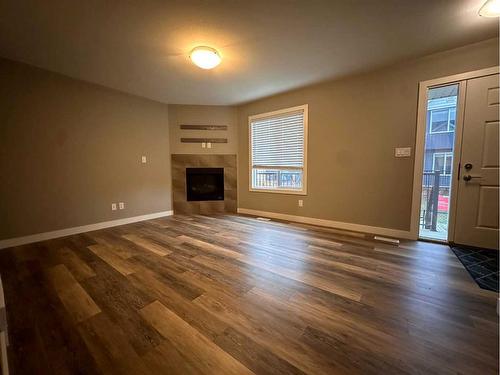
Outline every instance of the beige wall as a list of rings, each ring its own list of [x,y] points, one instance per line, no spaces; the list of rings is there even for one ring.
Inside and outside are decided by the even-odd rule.
[[[315,85],[246,104],[238,107],[167,105],[132,96],[17,63],[0,59],[0,239],[4,239],[171,209],[170,153],[191,153],[238,154],[239,207],[405,230],[409,230],[413,168],[413,159],[395,159],[394,147],[415,145],[417,89],[419,81],[481,68],[498,65],[498,39],[496,39],[423,58],[374,72]],[[248,115],[309,103],[309,168],[308,195],[304,197],[304,208],[297,207],[298,196],[248,192]],[[178,127],[180,123],[229,125],[227,144],[204,150],[199,145],[179,143],[181,132]],[[220,136],[225,132],[203,132],[189,131],[187,136]],[[111,211],[109,204],[120,201],[127,203],[124,211]],[[141,154],[148,157],[148,164],[140,164]]]
[[[0,59],[0,239],[8,238],[168,210],[171,209],[170,159],[168,129],[168,106],[71,79],[21,64]],[[111,211],[111,202],[125,201],[126,209],[121,211]],[[140,164],[141,155],[147,155],[148,164]]]
[[[325,219],[394,229],[409,230],[412,193],[413,158],[394,158],[394,147],[411,146],[413,155],[415,142],[418,85],[420,81],[498,65],[498,39],[495,39],[400,64],[389,68],[357,76],[315,85],[239,106],[239,176],[238,207]],[[248,192],[248,116],[303,104],[309,104],[309,164],[308,195],[304,197],[292,195],[252,192]],[[304,199],[304,207],[298,208],[297,199]]]
[[[237,124],[237,112],[236,107],[228,106],[181,105],[169,105],[169,118],[170,130],[171,150],[172,154],[236,154],[238,149]],[[193,143],[180,143],[180,137],[185,138],[228,138],[228,144],[213,144],[211,149],[201,147],[201,144]],[[228,125],[228,131],[181,130],[178,126],[182,124],[193,125]]]

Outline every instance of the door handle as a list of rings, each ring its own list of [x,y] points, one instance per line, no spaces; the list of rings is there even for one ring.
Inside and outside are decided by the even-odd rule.
[[[463,178],[464,181],[469,181],[473,179],[483,178],[481,177],[483,176],[478,176],[464,175]]]

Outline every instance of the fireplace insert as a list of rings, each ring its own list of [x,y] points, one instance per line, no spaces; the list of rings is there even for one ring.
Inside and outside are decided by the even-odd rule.
[[[224,200],[224,168],[186,168],[186,179],[187,201],[203,201]]]

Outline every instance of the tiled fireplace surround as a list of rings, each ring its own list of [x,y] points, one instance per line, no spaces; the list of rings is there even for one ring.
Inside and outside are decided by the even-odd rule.
[[[172,154],[172,179],[173,201],[173,208],[175,213],[190,213],[205,214],[229,212],[234,213],[237,209],[237,166],[236,155],[232,154]],[[187,201],[186,192],[186,168],[224,168],[224,201]]]

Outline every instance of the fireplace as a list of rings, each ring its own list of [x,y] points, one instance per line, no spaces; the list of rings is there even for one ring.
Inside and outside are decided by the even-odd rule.
[[[237,159],[235,154],[172,154],[172,193],[173,209],[175,213],[184,214],[200,214],[205,215],[225,213],[236,213],[237,209]],[[190,200],[200,193],[198,187],[193,191],[194,185],[200,181],[193,181],[200,178],[199,173],[206,174],[205,171],[216,172],[217,177],[212,174],[208,179],[214,179],[210,185],[214,185],[220,187],[220,193],[213,197],[199,197],[196,199],[212,199],[216,198],[216,200]],[[200,176],[204,179],[208,176]],[[223,176],[219,175],[223,172]]]
[[[187,201],[211,201],[224,200],[224,168],[186,168],[186,183]]]

